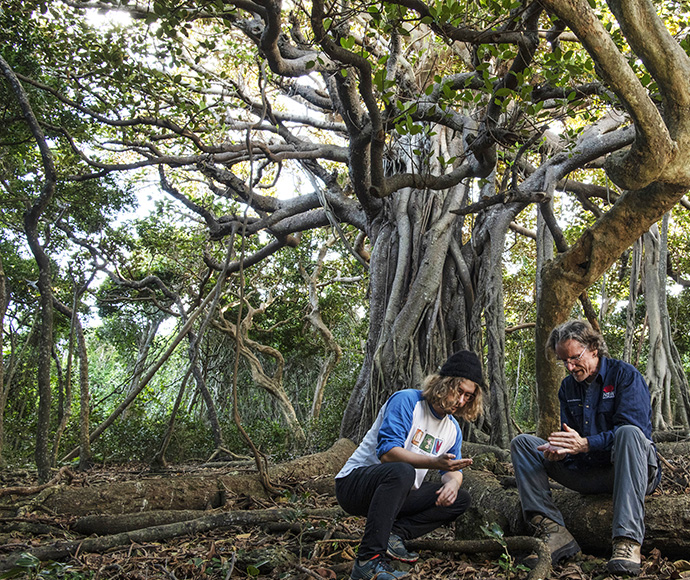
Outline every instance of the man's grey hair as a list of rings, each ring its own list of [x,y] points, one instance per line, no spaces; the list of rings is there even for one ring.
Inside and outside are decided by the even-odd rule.
[[[604,339],[600,332],[593,329],[589,322],[581,320],[570,320],[554,328],[551,332],[547,342],[546,349],[555,352],[556,346],[569,340],[575,340],[592,351],[596,350],[599,356],[609,356],[607,347]]]

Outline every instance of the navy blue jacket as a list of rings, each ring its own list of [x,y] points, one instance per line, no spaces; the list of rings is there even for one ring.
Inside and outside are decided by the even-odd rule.
[[[574,461],[592,464],[610,463],[615,430],[622,425],[634,425],[640,428],[648,439],[652,441],[651,404],[649,389],[640,372],[630,364],[611,358],[601,357],[601,364],[595,380],[590,384],[578,382],[570,375],[563,380],[558,393],[561,412],[561,422],[576,430],[581,436],[588,438],[590,452],[569,457]]]

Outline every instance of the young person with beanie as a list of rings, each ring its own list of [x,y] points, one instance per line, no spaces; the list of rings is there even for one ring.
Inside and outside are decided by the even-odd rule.
[[[364,533],[350,578],[354,580],[393,580],[404,577],[408,573],[396,570],[390,565],[389,558],[411,563],[418,559],[418,554],[407,551],[404,542],[420,536],[454,520],[468,509],[471,500],[468,492],[460,489],[462,481],[462,469],[472,463],[472,459],[461,459],[462,433],[454,414],[472,422],[481,414],[483,376],[480,362],[476,354],[470,351],[459,351],[449,357],[438,372],[427,377],[420,389],[406,389],[394,393],[382,407],[373,425],[343,468],[336,476],[336,497],[342,508],[348,513],[367,517]],[[428,469],[438,469],[441,474],[441,482],[424,481]]]

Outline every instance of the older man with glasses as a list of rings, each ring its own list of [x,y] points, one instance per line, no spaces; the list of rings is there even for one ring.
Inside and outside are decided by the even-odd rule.
[[[552,433],[546,440],[531,435],[521,434],[511,442],[511,452],[524,518],[534,526],[537,536],[546,542],[551,552],[553,565],[580,552],[579,544],[565,527],[562,514],[554,504],[549,486],[549,477],[569,488],[584,494],[613,494],[613,552],[607,566],[610,573],[636,575],[640,573],[641,555],[640,549],[644,536],[644,495],[654,492],[662,473],[652,439],[651,408],[649,389],[642,376],[632,365],[609,357],[604,338],[585,321],[571,320],[554,329],[549,338],[547,347],[565,367],[568,372],[559,389],[561,431]]]

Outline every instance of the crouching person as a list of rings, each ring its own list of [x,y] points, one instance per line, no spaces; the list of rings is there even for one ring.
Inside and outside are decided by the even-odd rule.
[[[554,504],[549,487],[549,477],[569,488],[584,494],[613,494],[612,556],[606,565],[610,573],[638,575],[642,559],[640,550],[644,535],[644,495],[651,493],[657,485],[661,475],[655,447],[652,441],[651,407],[649,390],[641,374],[630,364],[609,357],[602,335],[584,321],[572,320],[552,330],[547,346],[569,372],[559,388],[561,430],[553,433],[546,440],[530,435],[520,435],[511,442],[511,452],[522,509],[525,519],[533,524],[539,537],[548,544],[554,564],[581,551],[578,543],[565,527],[562,514]]]
[[[336,497],[342,508],[352,515],[366,516],[365,530],[351,574],[351,580],[371,579],[392,580],[406,576],[406,572],[395,570],[390,564],[389,558],[411,563],[418,559],[418,554],[406,550],[405,541],[418,537],[454,520],[468,509],[471,500],[468,492],[461,489],[463,468],[471,464],[473,459],[461,459],[462,434],[454,414],[473,422],[481,412],[483,379],[480,361],[474,352],[459,351],[448,358],[437,374],[428,375],[420,389],[406,389],[394,393],[380,410],[374,423],[356,450],[336,477]],[[441,474],[441,483],[424,481],[428,469],[438,469]]]

